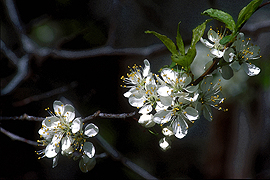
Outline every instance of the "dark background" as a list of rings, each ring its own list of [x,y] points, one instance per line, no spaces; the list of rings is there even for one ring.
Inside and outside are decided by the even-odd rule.
[[[242,29],[246,36],[252,38],[253,43],[261,47],[262,59],[254,63],[261,68],[261,72],[258,76],[250,78],[242,72],[237,73],[231,81],[223,81],[224,94],[227,99],[224,106],[230,110],[226,113],[214,111],[214,122],[209,122],[202,118],[197,121],[184,139],[173,141],[172,148],[166,152],[161,151],[158,145],[161,135],[156,136],[150,133],[138,124],[134,118],[120,119],[97,119],[93,122],[100,128],[100,135],[126,157],[143,168],[155,177],[162,179],[193,178],[270,178],[270,91],[269,87],[270,83],[270,52],[270,24],[270,4],[256,12]],[[24,34],[31,38],[41,49],[45,47],[60,50],[78,50],[97,49],[106,46],[110,46],[116,49],[127,48],[147,48],[152,45],[161,43],[154,35],[145,34],[144,30],[152,30],[166,35],[174,40],[178,22],[181,21],[180,32],[187,46],[190,41],[192,29],[208,18],[199,14],[210,7],[218,8],[229,13],[236,21],[238,13],[250,1],[194,0],[114,0],[83,0],[79,1],[71,0],[26,0],[22,1],[16,0],[14,3],[18,11]],[[127,65],[131,66],[135,63],[143,65],[143,61],[146,57],[150,61],[152,72],[157,73],[160,67],[170,63],[170,54],[164,47],[148,56],[128,53],[119,55],[99,54],[94,57],[88,57],[76,59],[51,56],[39,56],[34,52],[29,54],[29,71],[23,81],[12,91],[5,95],[1,96],[1,116],[19,116],[25,113],[33,116],[44,117],[48,115],[44,108],[51,107],[54,100],[66,98],[73,104],[81,116],[85,117],[92,114],[98,110],[105,113],[118,113],[138,111],[129,105],[123,94],[127,89],[120,88],[121,81],[120,77],[128,72]],[[40,148],[17,141],[13,141],[8,137],[1,133],[0,158],[0,179],[97,179],[114,178],[137,179],[141,177],[119,162],[109,157],[98,159],[95,168],[87,173],[83,173],[79,170],[78,161],[74,161],[61,156],[57,168],[51,169],[52,160],[46,158],[39,160],[34,151]],[[8,48],[20,58],[27,53],[20,42],[20,37],[9,18],[4,0],[0,2],[1,24],[1,38]],[[34,141],[39,138],[37,132],[41,125],[39,122],[2,120],[0,126],[13,133]],[[10,82],[17,72],[16,66],[1,51],[1,90]],[[69,89],[63,92],[40,97],[27,103],[20,103],[26,98],[45,93],[65,86]],[[97,154],[105,152],[92,137]],[[207,54],[208,50],[199,45],[199,51]],[[196,62],[204,58],[205,54],[198,54]],[[221,27],[216,21],[212,21],[209,25]]]

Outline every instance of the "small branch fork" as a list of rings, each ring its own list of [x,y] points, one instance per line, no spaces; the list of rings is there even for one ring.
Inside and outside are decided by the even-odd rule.
[[[17,36],[19,37],[18,40],[24,55],[18,57],[6,44],[1,38],[0,40],[1,48],[1,52],[12,62],[17,69],[17,73],[13,78],[1,91],[1,95],[6,95],[13,91],[20,83],[26,79],[28,74],[30,70],[29,62],[31,57],[37,57],[33,60],[39,61],[43,61],[49,57],[58,58],[69,60],[74,60],[78,59],[105,56],[141,56],[146,57],[163,51],[166,52],[166,47],[162,44],[155,44],[147,47],[135,48],[128,48],[116,49],[111,46],[112,42],[102,47],[94,49],[90,49],[78,51],[66,50],[59,50],[54,48],[40,47],[30,38],[29,38],[25,32],[25,28],[21,22],[17,9],[13,0],[5,0],[4,3],[5,4],[9,20],[13,26],[12,28],[14,29]]]

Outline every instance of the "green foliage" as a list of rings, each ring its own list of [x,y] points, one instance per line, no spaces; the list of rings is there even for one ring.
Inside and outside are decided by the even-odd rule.
[[[172,54],[171,57],[172,60],[175,64],[170,65],[173,67],[177,64],[183,67],[187,71],[189,70],[190,66],[194,59],[196,55],[196,47],[195,49],[196,44],[200,39],[203,35],[206,27],[206,24],[211,20],[209,19],[205,21],[205,22],[193,29],[193,33],[192,38],[191,45],[186,54],[185,52],[185,48],[184,43],[179,31],[180,21],[177,29],[176,44],[170,39],[166,36],[153,31],[145,31],[145,33],[149,33],[154,35],[159,38]]]
[[[225,24],[225,27],[229,29],[229,30],[233,33],[229,35],[224,37],[220,42],[220,44],[224,45],[231,41],[236,37],[239,32],[239,31],[244,24],[251,16],[256,10],[262,2],[262,0],[253,0],[245,7],[241,10],[238,16],[238,19],[236,24],[231,15],[227,13],[217,9],[212,9],[212,8],[205,10],[202,14],[202,15],[206,15],[211,17]]]
[[[231,30],[233,34],[235,31],[235,22],[230,14],[227,13],[217,9],[213,9],[211,8],[209,9],[208,9],[201,14],[203,15],[207,15],[215,19],[224,23],[226,27],[227,28]]]
[[[233,40],[236,35],[237,37],[237,34],[230,34],[232,35],[228,35],[222,38],[219,42],[220,44],[224,45]]]
[[[242,26],[251,16],[257,9],[262,2],[264,0],[254,0],[252,1],[240,11],[236,25],[236,31],[239,31]]]
[[[203,35],[206,27],[206,24],[210,21],[212,20],[210,19],[207,20],[203,23],[202,24],[197,26],[197,27],[192,30],[193,33],[192,38],[191,44],[191,48],[195,48],[196,44],[200,39]]]
[[[162,35],[154,31],[145,31],[145,33],[149,33],[154,35],[162,41],[163,43],[168,49],[172,54],[178,54],[178,52],[175,45],[173,41],[166,36],[164,35]]]
[[[183,40],[180,34],[179,27],[181,22],[178,23],[177,31],[177,35],[176,40],[177,46],[182,56],[183,55],[185,54],[185,49]]]

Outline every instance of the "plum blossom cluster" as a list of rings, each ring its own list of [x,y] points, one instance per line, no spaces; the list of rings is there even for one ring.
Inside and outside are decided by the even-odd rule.
[[[128,100],[131,106],[139,108],[140,117],[138,122],[147,128],[153,127],[155,124],[159,124],[162,128],[162,132],[164,136],[159,143],[160,147],[164,150],[171,148],[171,137],[174,136],[179,139],[181,139],[186,136],[188,132],[188,128],[192,126],[194,122],[198,119],[201,114],[210,121],[213,119],[212,114],[212,107],[217,109],[227,111],[219,106],[225,99],[221,93],[222,89],[220,82],[214,83],[212,82],[213,78],[212,76],[206,76],[198,85],[194,86],[192,83],[192,77],[183,70],[176,69],[164,68],[161,70],[160,75],[153,74],[150,69],[150,64],[147,58],[144,62],[145,67],[134,65],[130,70],[126,77],[122,76],[121,78],[126,85],[122,85],[122,87],[130,88],[124,95]]]
[[[38,132],[42,140],[38,140],[36,141],[46,148],[35,152],[40,155],[39,159],[45,157],[53,159],[53,168],[57,166],[60,153],[64,156],[71,158],[72,156],[74,160],[81,159],[79,163],[79,167],[83,172],[87,172],[93,168],[95,164],[95,157],[94,159],[95,151],[95,147],[91,142],[87,142],[87,139],[96,135],[99,131],[98,127],[92,123],[88,124],[85,127],[80,117],[75,118],[75,110],[73,106],[69,104],[64,105],[61,101],[54,101],[53,105],[54,113],[47,108],[46,110],[49,112],[50,116],[45,118],[42,122],[42,126]]]
[[[230,79],[233,75],[233,70],[237,72],[241,67],[245,71],[248,76],[254,76],[260,74],[260,68],[251,63],[258,59],[262,56],[259,57],[260,49],[257,45],[253,45],[250,38],[245,38],[243,33],[239,33],[232,44],[228,47],[225,45],[220,44],[220,42],[226,34],[225,33],[219,33],[221,31],[215,32],[211,27],[207,34],[210,41],[202,38],[200,39],[203,44],[210,49],[211,56],[214,58],[221,58],[219,65],[221,74],[224,79]],[[213,62],[209,62],[209,63],[206,67],[211,64]]]

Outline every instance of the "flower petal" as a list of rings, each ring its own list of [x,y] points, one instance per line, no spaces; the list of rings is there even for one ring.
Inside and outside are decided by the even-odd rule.
[[[146,105],[145,105],[142,107],[141,108],[139,112],[141,114],[146,114],[151,112],[152,110],[152,105],[150,104]]]
[[[50,116],[52,117],[48,117],[44,120],[44,124],[49,128],[55,128],[59,125],[60,121],[60,119],[59,118],[55,116]]]
[[[173,98],[174,97],[168,96],[164,97],[166,96],[159,96],[160,101],[163,105],[164,106],[168,106],[172,104]]]
[[[171,126],[166,126],[168,127],[164,127],[162,130],[163,135],[167,136],[171,136],[174,135],[173,130]]]
[[[189,86],[185,88],[186,91],[190,93],[191,93],[195,92],[198,88],[200,86],[197,85],[195,86]]]
[[[87,172],[94,168],[94,167],[96,163],[96,159],[94,158],[88,158],[87,156],[83,155],[81,160],[79,162],[79,166],[82,172],[86,173]]]
[[[92,143],[90,142],[85,142],[83,146],[83,150],[85,154],[86,155],[90,158],[93,158],[95,154],[95,149]]]
[[[187,75],[189,74],[184,73],[180,79],[184,80],[183,81],[183,83],[184,87],[191,83],[192,79],[191,76]]]
[[[181,116],[177,116],[177,119],[173,122],[171,126],[176,137],[180,139],[181,139],[187,135],[188,130],[188,126],[184,119]]]
[[[197,110],[191,107],[187,107],[185,110],[186,114],[185,112],[186,117],[190,120],[194,120],[198,119],[199,115]]]
[[[243,39],[244,41],[244,34],[243,33],[239,33],[237,36],[237,38],[234,44],[235,44],[236,48],[236,50],[238,53],[241,49],[242,50],[244,44]]]
[[[160,138],[159,145],[163,151],[165,151],[171,148],[170,144],[171,144],[170,140],[167,138],[165,137],[161,139]]]
[[[130,105],[134,107],[142,107],[144,105],[145,97],[138,98],[134,97],[130,97],[129,100]]]
[[[200,38],[200,40],[205,46],[209,48],[213,48],[215,46],[212,44],[208,41],[206,39]]]
[[[227,80],[229,79],[233,76],[233,72],[232,68],[228,65],[224,65],[226,66],[222,66],[221,70],[221,74],[223,78]]]
[[[171,112],[169,112],[171,111],[162,110],[158,111],[154,116],[154,119],[153,119],[155,123],[159,124],[163,124],[169,122],[171,119]]]
[[[71,122],[75,117],[75,110],[73,106],[69,104],[66,104],[64,107],[64,109],[63,116],[66,117],[66,121],[69,122]]]
[[[58,165],[59,155],[58,153],[53,159],[53,163],[52,168],[54,168]]]
[[[163,68],[161,72],[161,75],[164,80],[165,81],[169,83],[170,84],[172,83],[170,83],[172,80],[175,81],[177,77],[177,72],[174,71],[168,68]]]
[[[212,81],[213,81],[213,76],[206,76],[201,83],[200,87],[203,92],[207,92],[208,90],[209,89],[210,89]]]
[[[53,106],[54,111],[56,115],[62,115],[64,111],[64,104],[60,101],[56,101],[58,100],[54,101]]]
[[[244,70],[247,74],[249,76],[254,76],[259,74],[260,72],[260,68],[255,66],[254,64],[244,63],[242,65]]]
[[[145,77],[149,75],[150,73],[150,64],[148,60],[146,58],[144,61],[145,66],[143,70],[143,77]]]
[[[210,50],[211,54],[212,54],[217,57],[220,58],[224,55],[224,51],[221,51],[216,49],[212,49]]]
[[[171,90],[173,89],[167,86],[162,86],[158,88],[157,93],[161,96],[170,96],[171,94]]]
[[[85,127],[85,132],[83,133],[89,137],[92,137],[98,134],[99,130],[99,129],[95,124],[91,123],[89,124]]]
[[[213,42],[216,42],[220,39],[219,36],[214,30],[210,29],[207,34],[208,34],[208,39]]]
[[[150,114],[142,114],[139,119],[138,122],[139,123],[143,126],[147,128],[153,127],[155,124],[155,122],[153,120],[153,116],[152,114],[148,115]]]
[[[239,71],[240,67],[241,69],[241,66],[238,61],[233,61],[235,62],[231,63],[231,68],[232,66],[233,70],[237,71],[235,72]]]
[[[236,52],[232,49],[234,48],[230,48],[226,50],[225,49],[224,56],[223,57],[226,62],[232,62],[234,58],[236,55],[234,53]]]
[[[71,125],[72,134],[73,133],[75,133],[82,129],[83,123],[82,125],[81,118],[77,118],[75,119],[74,119]]]
[[[212,110],[210,106],[205,104],[206,105],[203,105],[202,109],[203,107],[203,114],[206,120],[207,119],[208,121],[212,121],[213,117],[212,119]]]
[[[55,146],[55,144],[49,143],[45,149],[45,155],[46,157],[51,158],[55,157],[58,153],[60,149],[60,147],[59,146]]]
[[[61,145],[62,151],[65,151],[70,148],[73,141],[72,137],[70,136],[64,136],[61,141],[62,147]]]

